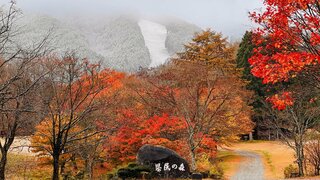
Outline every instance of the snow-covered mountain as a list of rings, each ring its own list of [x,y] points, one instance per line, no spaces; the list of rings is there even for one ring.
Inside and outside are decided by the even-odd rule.
[[[20,18],[18,22],[21,33],[16,37],[16,41],[22,46],[28,47],[41,40],[49,31],[51,35],[47,46],[53,48],[55,53],[62,55],[66,52],[74,52],[79,56],[83,58],[85,57],[92,61],[101,61],[105,66],[122,71],[131,72],[137,71],[141,67],[155,67],[163,63],[172,55],[182,50],[184,44],[190,41],[194,33],[201,30],[199,27],[177,19],[173,20],[157,21],[153,20],[127,16],[109,17],[96,19],[76,18],[60,20],[46,15],[32,15],[28,14]]]
[[[161,24],[146,20],[140,20],[138,24],[139,24],[142,34],[144,38],[145,44],[149,51],[150,55],[151,62],[149,66],[150,67],[155,67],[160,65],[166,62],[166,60],[170,57],[167,49],[165,44],[167,36],[167,30],[165,26],[161,25]]]

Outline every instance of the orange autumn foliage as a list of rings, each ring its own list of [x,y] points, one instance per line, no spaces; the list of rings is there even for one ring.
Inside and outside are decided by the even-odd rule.
[[[52,82],[53,89],[49,89],[56,92],[51,94],[53,99],[49,107],[50,111],[42,122],[37,126],[35,135],[32,138],[33,151],[38,154],[39,164],[52,164],[55,160],[59,159],[58,165],[60,170],[59,174],[70,177],[74,177],[83,173],[92,177],[94,171],[94,176],[98,176],[106,170],[105,165],[101,159],[105,157],[102,150],[101,141],[105,138],[102,132],[98,127],[102,117],[101,112],[102,107],[108,106],[113,103],[112,98],[113,94],[120,89],[122,85],[121,80],[124,76],[124,73],[120,73],[112,70],[106,69],[101,71],[97,69],[88,69],[89,64],[84,64],[76,59],[70,59],[66,58],[66,60],[61,60],[61,67],[56,69],[54,73],[58,76],[57,81]],[[73,68],[66,73],[64,68],[65,66]],[[57,159],[53,154],[58,150],[60,154]],[[70,61],[70,64],[65,64],[65,61]]]
[[[70,176],[75,176],[83,172],[85,168],[86,162],[85,157],[82,157],[81,150],[84,150],[80,148],[87,145],[90,146],[89,144],[98,140],[102,138],[100,133],[95,135],[88,138],[70,143],[65,147],[65,149],[61,155],[60,158],[61,169],[63,169],[62,175],[67,174]],[[47,166],[51,164],[53,160],[50,154],[52,151],[51,143],[52,139],[50,138],[52,131],[52,121],[49,119],[44,119],[36,128],[36,132],[31,138],[31,142],[32,152],[37,154],[37,158],[39,166]],[[93,168],[94,173],[95,177],[99,177],[102,174],[106,172],[107,168],[105,167],[108,165],[102,162],[100,163],[96,163]],[[74,126],[70,131],[70,136],[76,135],[84,129],[79,126]],[[95,150],[95,156],[101,158],[105,157],[104,151],[99,151]]]
[[[51,119],[44,119],[40,124],[36,126],[36,133],[32,136],[31,137],[31,146],[33,147],[32,152],[37,154],[38,159],[40,164],[44,165],[48,165],[52,162],[52,157],[50,155],[51,151],[52,153],[52,148],[51,143],[52,139],[51,137],[53,133],[52,132],[52,123]],[[65,160],[70,158],[71,156],[72,155],[65,151],[65,153],[63,153],[61,157],[61,161],[65,161]],[[77,126],[73,127],[70,132],[72,134],[76,134],[81,131],[81,128]],[[72,145],[72,147],[77,146],[74,144],[71,145],[65,149],[70,149]],[[66,119],[63,123],[64,124],[68,123]],[[56,132],[54,133],[57,133],[57,129],[56,127]],[[58,124],[56,124],[57,128]],[[56,118],[58,117],[53,117]]]

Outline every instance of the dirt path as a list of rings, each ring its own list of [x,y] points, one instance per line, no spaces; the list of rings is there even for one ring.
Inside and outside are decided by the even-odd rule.
[[[246,158],[246,160],[240,163],[238,171],[237,170],[236,174],[231,177],[231,180],[264,180],[264,168],[262,160],[260,155],[252,152],[246,151],[236,151],[238,154]]]
[[[284,179],[284,170],[289,164],[293,164],[295,160],[294,155],[294,151],[290,148],[281,142],[277,141],[254,141],[250,142],[242,142],[236,143],[223,149],[227,151],[232,151],[233,153],[241,151],[255,153],[260,156],[264,169],[264,178],[268,180],[273,179],[271,180],[280,179]],[[235,169],[231,171],[227,169],[227,173],[230,174],[228,177],[232,177],[240,168],[240,163],[245,159],[250,159],[245,156],[241,156],[243,160],[237,164]],[[231,162],[224,163],[225,167],[234,166],[234,164],[230,164]]]

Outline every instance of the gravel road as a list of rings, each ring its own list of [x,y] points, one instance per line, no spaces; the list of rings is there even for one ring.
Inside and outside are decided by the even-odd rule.
[[[242,162],[241,162],[238,170],[236,173],[236,174],[231,177],[231,180],[264,180],[264,169],[262,161],[260,155],[257,154],[252,152],[244,151],[236,151],[238,154],[248,159]]]

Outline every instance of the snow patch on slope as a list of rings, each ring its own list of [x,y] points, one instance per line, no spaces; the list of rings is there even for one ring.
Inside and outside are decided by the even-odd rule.
[[[140,20],[138,23],[144,38],[145,44],[147,47],[149,51],[151,59],[151,63],[148,67],[156,67],[160,65],[165,63],[168,58],[170,57],[167,49],[165,44],[166,42],[167,35],[167,31],[166,27],[160,24],[151,21],[145,20]]]

